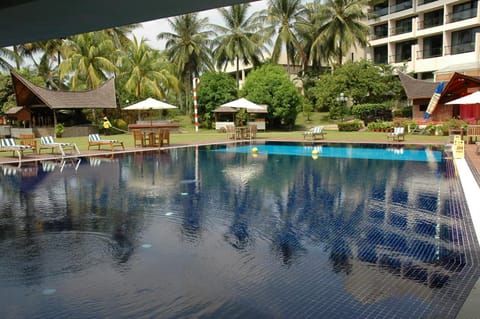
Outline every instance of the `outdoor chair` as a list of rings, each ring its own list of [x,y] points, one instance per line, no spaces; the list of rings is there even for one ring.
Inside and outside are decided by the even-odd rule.
[[[314,140],[318,137],[317,136],[321,138],[322,139],[324,139],[326,134],[323,130],[323,126],[318,126],[314,127],[308,131],[303,132],[304,138],[311,137],[313,141]]]
[[[38,152],[37,143],[37,141],[34,134],[20,134],[20,144],[23,145],[27,145],[32,147],[32,149],[33,153],[34,153]]]
[[[480,138],[480,125],[468,125],[467,130],[467,143],[473,143],[473,142],[475,138],[475,142],[477,142],[477,138]]]
[[[415,125],[415,127],[411,130],[411,134],[424,134],[426,133],[426,129],[427,125],[423,124],[417,124],[419,125]]]
[[[112,151],[113,151],[115,147],[122,147],[123,151],[125,149],[124,147],[124,143],[121,141],[113,139],[101,139],[99,134],[95,133],[93,134],[89,134],[88,141],[88,149],[89,151],[91,146],[97,146],[100,151],[100,147],[105,145],[110,147]]]
[[[250,139],[251,140],[256,138],[257,129],[257,125],[249,125],[247,131],[246,137]]]
[[[236,129],[234,125],[226,125],[225,127],[226,129],[227,139],[236,139],[237,135],[236,133]]]
[[[32,146],[28,145],[26,145],[16,144],[15,140],[12,138],[5,138],[0,140],[0,151],[4,151],[6,152],[11,151],[13,155],[17,155],[20,163],[23,156],[24,149],[25,150],[33,150]]]
[[[145,147],[146,143],[146,140],[144,136],[142,131],[140,130],[132,130],[134,141],[134,147],[141,146],[141,147]]]
[[[395,140],[399,142],[400,140],[400,138],[404,141],[405,138],[404,127],[395,127],[393,132],[388,133],[387,135],[387,139],[388,141],[391,137],[394,142]]]
[[[168,129],[159,129],[157,134],[158,140],[159,141],[156,141],[158,146],[170,145],[170,130]]]
[[[39,155],[42,149],[51,149],[51,153],[53,154],[55,149],[58,149],[63,157],[67,156],[66,155],[65,150],[69,148],[72,153],[74,152],[80,155],[80,151],[75,143],[59,142],[55,142],[53,137],[51,136],[42,136],[40,146],[38,150]]]

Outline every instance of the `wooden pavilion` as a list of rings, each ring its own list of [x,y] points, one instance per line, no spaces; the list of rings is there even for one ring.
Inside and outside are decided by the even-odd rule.
[[[18,105],[5,112],[10,120],[22,121],[22,126],[26,128],[54,128],[57,123],[57,112],[61,110],[72,109],[111,109],[117,107],[116,102],[114,78],[109,79],[101,86],[95,89],[86,91],[55,91],[37,86],[15,72],[11,71],[12,80],[17,104]]]

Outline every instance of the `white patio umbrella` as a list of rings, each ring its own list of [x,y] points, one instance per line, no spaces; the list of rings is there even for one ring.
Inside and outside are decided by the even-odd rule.
[[[244,98],[242,98],[235,100],[221,105],[221,107],[242,108],[253,111],[254,110],[264,111],[266,109],[265,108],[248,100]]]
[[[470,94],[457,99],[451,101],[446,103],[447,104],[480,104],[480,91],[476,91],[476,92]]]
[[[123,108],[123,110],[136,110],[140,111],[145,110],[155,110],[172,109],[176,109],[177,107],[173,105],[157,100],[153,98],[148,98],[144,100]]]

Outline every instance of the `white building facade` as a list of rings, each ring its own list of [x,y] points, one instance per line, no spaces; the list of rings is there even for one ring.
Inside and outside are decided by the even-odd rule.
[[[433,80],[447,80],[453,72],[459,72],[474,76],[480,76],[480,14],[477,0],[387,0],[370,8],[377,18],[367,21],[371,29],[370,40],[370,45],[366,50],[366,58],[377,64],[388,64],[399,67],[405,67],[404,72],[413,72],[418,79]]]

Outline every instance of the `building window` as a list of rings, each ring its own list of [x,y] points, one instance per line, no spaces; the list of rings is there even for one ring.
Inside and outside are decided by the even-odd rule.
[[[419,111],[426,112],[427,108],[428,108],[428,104],[422,104],[424,105],[419,105]]]
[[[424,14],[423,27],[424,28],[429,28],[437,26],[443,25],[443,20],[444,16],[443,9],[442,9],[430,12]]]
[[[452,41],[451,54],[459,54],[469,52],[473,52],[475,49],[475,34],[480,31],[480,27],[474,28],[452,32]]]
[[[412,45],[416,44],[416,43],[415,39],[414,41],[410,41],[400,42],[396,44],[395,51],[395,61],[396,63],[410,61],[412,60]]]
[[[454,22],[472,18],[476,16],[477,8],[478,4],[477,0],[475,0],[455,5],[453,6],[452,11],[450,22]]]
[[[388,49],[387,45],[383,45],[381,46],[373,47],[374,60],[374,64],[388,64]]]
[[[412,32],[412,18],[407,18],[405,19],[404,19],[396,21],[395,25],[395,29],[393,33],[394,34],[401,34],[405,33]]]
[[[443,41],[443,37],[441,34],[435,36],[424,38],[423,43],[423,58],[429,58],[442,56]]]
[[[374,26],[374,39],[378,39],[387,37],[388,35],[388,25],[386,22],[385,24]]]
[[[438,0],[418,0],[418,5],[428,4],[429,3],[437,1]]]
[[[392,5],[391,7],[391,11],[392,13],[401,11],[412,8],[412,1],[410,0],[398,0],[395,5]]]
[[[384,1],[386,2],[379,3],[374,5],[373,8],[373,14],[375,14],[377,16],[383,16],[388,14],[388,1]]]

